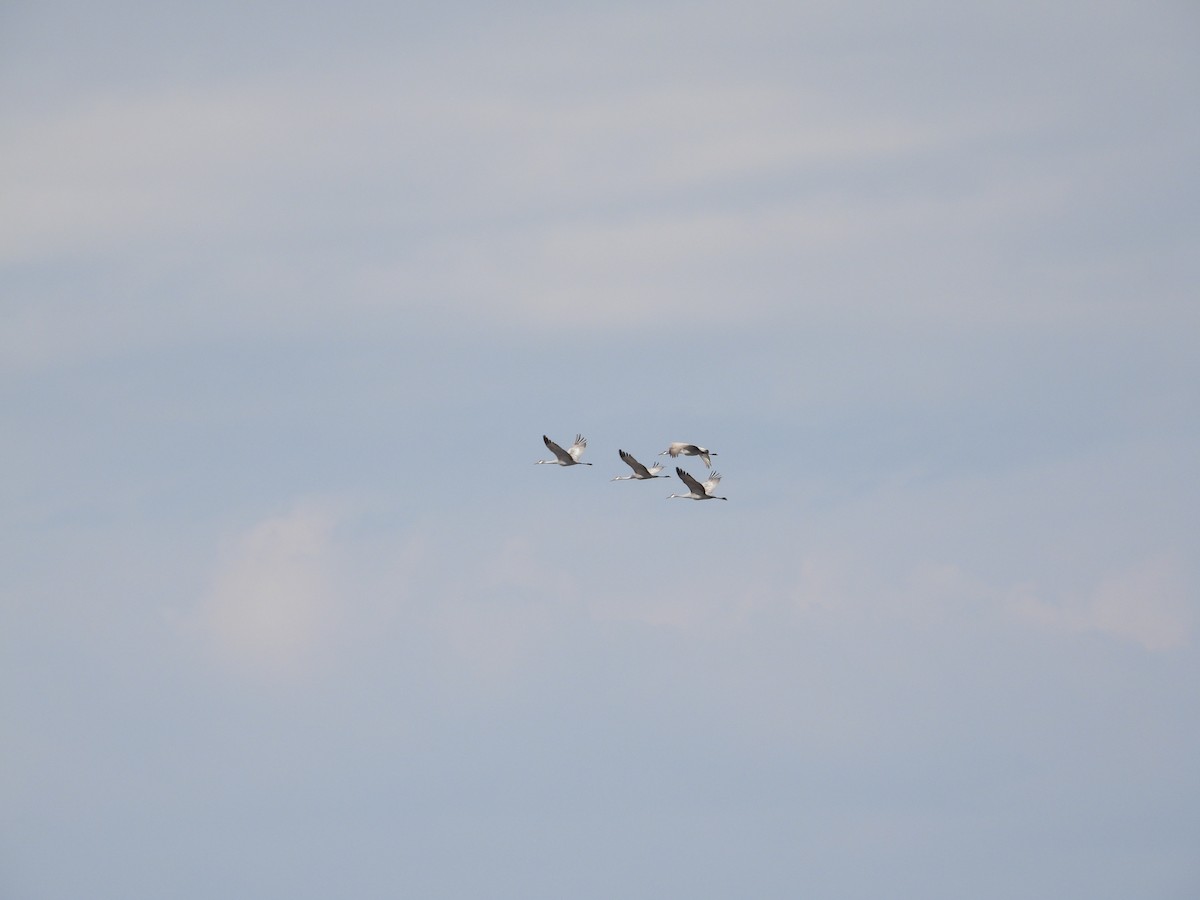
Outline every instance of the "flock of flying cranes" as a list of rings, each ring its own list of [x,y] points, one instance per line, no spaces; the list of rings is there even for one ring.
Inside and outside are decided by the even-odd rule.
[[[674,498],[700,500],[715,499],[727,500],[727,497],[717,497],[712,493],[720,483],[721,475],[713,470],[705,482],[700,482],[678,465],[675,472],[689,489],[687,494],[670,494],[668,499]],[[553,464],[562,466],[593,465],[579,460],[587,446],[587,439],[578,433],[574,444],[566,450],[547,436],[543,435],[543,441],[556,458],[549,460],[538,460],[535,464]],[[619,448],[619,457],[632,469],[632,474],[614,476],[612,480],[645,480],[670,476],[658,474],[664,469],[664,464],[656,463],[648,467],[641,463],[629,452]],[[699,456],[707,469],[711,467],[711,458],[717,453],[691,443],[673,442],[659,456],[668,455],[673,458],[681,456]]]

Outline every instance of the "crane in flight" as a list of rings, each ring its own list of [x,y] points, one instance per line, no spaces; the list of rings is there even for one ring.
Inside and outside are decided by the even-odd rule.
[[[534,464],[556,464],[561,466],[584,465],[592,465],[592,463],[581,463],[579,459],[588,445],[585,437],[577,433],[575,442],[569,450],[565,450],[547,436],[543,436],[544,443],[556,458],[551,460],[539,460]]]
[[[643,480],[670,476],[657,474],[665,467],[661,464],[655,464],[649,467],[642,464],[630,453],[619,448],[619,456],[632,470],[632,475],[616,475],[610,480]]]
[[[679,442],[674,442],[669,445],[667,449],[657,455],[669,455],[673,458],[680,456],[699,456],[702,460],[706,468],[711,468],[711,456],[716,456],[717,454],[707,449],[694,444]]]
[[[676,498],[699,500],[716,499],[728,500],[728,497],[717,497],[711,492],[717,488],[722,476],[714,471],[705,482],[701,483],[680,467],[676,467],[676,472],[679,477],[689,489],[690,493],[686,494],[670,494],[667,499]]]

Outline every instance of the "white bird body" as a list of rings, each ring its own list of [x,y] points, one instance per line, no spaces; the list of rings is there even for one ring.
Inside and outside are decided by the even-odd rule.
[[[626,451],[619,449],[620,458],[632,469],[633,475],[615,476],[610,480],[643,480],[670,476],[657,474],[665,467],[661,464],[655,464],[649,467],[644,465]]]
[[[543,436],[544,443],[556,458],[551,460],[539,460],[534,464],[556,464],[561,466],[584,465],[593,465],[589,463],[580,462],[580,458],[587,446],[587,441],[582,435],[577,434],[575,442],[569,449],[565,450],[547,436]]]
[[[728,500],[728,497],[717,497],[712,492],[720,483],[721,475],[714,471],[705,482],[701,483],[680,467],[676,467],[676,473],[689,489],[690,493],[686,494],[670,494],[668,499],[675,498],[699,500],[716,499]]]
[[[667,449],[659,453],[659,455],[669,455],[673,458],[680,456],[699,456],[702,460],[706,468],[711,468],[711,456],[716,456],[717,454],[707,449],[694,444],[679,442],[674,442],[669,445]]]

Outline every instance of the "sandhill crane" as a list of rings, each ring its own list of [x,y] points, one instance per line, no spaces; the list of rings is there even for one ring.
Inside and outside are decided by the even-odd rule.
[[[661,464],[654,464],[648,468],[626,451],[619,449],[620,458],[633,470],[633,475],[615,476],[610,480],[643,480],[670,476],[657,474],[665,467]]]
[[[554,460],[539,460],[534,464],[556,464],[562,466],[570,466],[579,464],[586,465],[592,465],[592,463],[580,463],[579,458],[587,447],[587,440],[581,435],[577,434],[575,442],[569,450],[565,450],[547,436],[543,436],[544,443],[555,456]]]
[[[727,500],[727,497],[717,497],[712,492],[718,485],[722,476],[716,472],[711,473],[710,477],[703,483],[698,482],[695,478],[678,466],[676,470],[678,476],[690,490],[690,494],[677,494],[673,493],[666,499],[678,498],[698,500],[717,499]]]
[[[681,455],[688,456],[700,456],[706,468],[711,468],[711,463],[710,456],[716,456],[717,454],[705,448],[692,444],[680,442],[672,442],[666,450],[662,451],[658,455],[669,455],[674,458]]]

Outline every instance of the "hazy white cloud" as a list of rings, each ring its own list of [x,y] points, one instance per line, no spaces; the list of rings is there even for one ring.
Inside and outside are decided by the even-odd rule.
[[[15,121],[0,141],[3,185],[16,214],[0,225],[0,262],[86,259],[113,254],[167,235],[193,239],[233,223],[247,197],[236,189],[242,176],[257,171],[300,134],[276,104],[281,98],[259,88],[244,85],[238,90],[203,90],[165,87],[137,94],[83,95],[76,105]]]
[[[1008,598],[1008,608],[1018,620],[1051,630],[1065,632],[1099,632],[1138,644],[1147,650],[1157,652],[1176,649],[1189,643],[1195,622],[1195,598],[1189,595],[1178,564],[1169,554],[1161,554],[1105,577],[1086,595],[1052,602],[1040,597],[1031,585],[1015,589]]]
[[[855,103],[842,86],[784,88],[760,76],[640,85],[636,81],[586,95],[520,91],[511,74],[494,80],[435,77],[442,63],[423,57],[389,65],[372,59],[321,80],[262,75],[249,82],[84,95],[75,105],[17,120],[0,141],[0,172],[11,213],[0,227],[0,257],[11,264],[65,263],[66,282],[14,296],[0,358],[22,368],[118,347],[202,335],[347,330],[347,310],[361,329],[415,319],[451,326],[462,318],[535,331],[676,327],[682,317],[726,327],[800,316],[912,316],[971,321],[1053,317],[1039,293],[983,289],[1001,265],[994,253],[979,254],[997,228],[1054,214],[1072,193],[1062,179],[1018,164],[951,188],[865,191],[858,185],[866,172],[928,168],[1045,125],[1009,115],[945,120],[901,108],[882,114]],[[562,61],[531,48],[534,69]],[[300,260],[281,250],[298,244],[311,248]],[[964,233],[978,237],[973,250],[959,244]]]
[[[1196,611],[1177,563],[1168,555],[1160,555],[1103,578],[1086,594],[1058,596],[1052,588],[1035,583],[991,584],[951,563],[925,564],[914,567],[903,581],[894,584],[854,575],[854,571],[871,571],[865,561],[856,566],[832,564],[830,560],[807,559],[802,562],[800,582],[795,593],[797,609],[804,615],[855,621],[893,621],[947,628],[984,620],[1003,627],[1031,627],[1065,634],[1085,632],[1103,633],[1154,652],[1176,649],[1190,643]]]
[[[261,521],[230,542],[214,575],[212,587],[201,603],[198,621],[204,634],[211,640],[219,658],[239,670],[272,676],[287,676],[304,670],[321,652],[323,639],[338,620],[338,596],[332,576],[333,551],[330,534],[337,518],[330,510],[301,505],[290,513]]]

